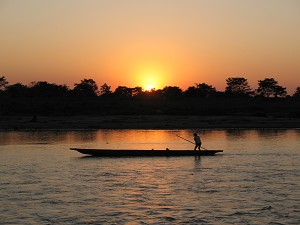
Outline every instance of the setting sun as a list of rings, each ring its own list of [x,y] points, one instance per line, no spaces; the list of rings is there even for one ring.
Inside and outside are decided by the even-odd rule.
[[[145,89],[146,91],[150,91],[156,88],[155,87],[153,84],[149,84],[147,85],[146,85]]]
[[[140,78],[141,80],[141,85],[144,90],[149,91],[150,91],[155,88],[161,88],[161,82],[160,78],[162,75],[155,74],[150,73],[150,74],[145,73],[143,76],[142,74]]]
[[[136,67],[134,72],[134,74],[133,72],[137,84],[147,91],[151,91],[153,89],[159,89],[163,88],[166,83],[168,82],[169,74],[168,70],[164,66],[159,63],[143,63]]]

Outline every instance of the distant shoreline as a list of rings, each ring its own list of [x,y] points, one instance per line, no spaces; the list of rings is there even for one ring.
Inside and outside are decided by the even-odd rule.
[[[275,128],[300,128],[300,118],[284,118],[264,117],[242,116],[178,116],[156,115],[114,115],[96,116],[88,115],[84,116],[37,116],[36,118],[28,116],[0,116],[0,130],[26,130],[30,129],[39,130],[74,130],[81,129],[85,130],[94,129],[196,129],[210,129],[247,128],[252,129]]]

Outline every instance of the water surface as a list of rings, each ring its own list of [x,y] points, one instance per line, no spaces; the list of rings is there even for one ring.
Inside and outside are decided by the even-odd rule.
[[[204,147],[210,149],[223,149],[225,153],[212,157],[162,157],[120,158],[102,158],[84,157],[77,152],[68,150],[72,147],[143,149],[192,149],[193,145],[177,137],[176,135],[192,140],[192,130],[107,130],[83,131],[0,131],[0,161],[1,187],[0,224],[300,224],[299,212],[300,188],[300,152],[300,130],[258,130],[232,129],[230,130],[204,130],[198,131],[202,139]]]

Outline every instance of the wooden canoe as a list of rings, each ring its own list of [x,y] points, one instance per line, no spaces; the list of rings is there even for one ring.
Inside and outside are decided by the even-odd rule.
[[[124,150],[102,149],[93,149],[75,148],[71,148],[69,149],[77,151],[83,154],[100,157],[141,157],[146,156],[144,157],[161,156],[212,156],[216,154],[216,153],[223,152],[223,150],[200,150],[202,151],[196,150],[198,151],[190,150]]]

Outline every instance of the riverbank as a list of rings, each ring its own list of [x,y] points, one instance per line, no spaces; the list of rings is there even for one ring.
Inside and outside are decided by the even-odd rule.
[[[177,116],[155,115],[143,115],[139,116],[125,115],[114,115],[110,116],[42,116],[38,117],[22,116],[0,116],[0,130],[17,130],[36,129],[40,130],[55,129],[59,130],[88,129],[199,129],[250,128],[300,128],[300,118],[285,118],[263,117],[237,116]]]

